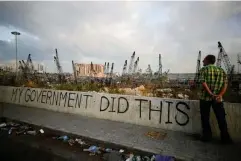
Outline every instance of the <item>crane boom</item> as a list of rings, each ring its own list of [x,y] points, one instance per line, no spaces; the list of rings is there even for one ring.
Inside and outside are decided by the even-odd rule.
[[[241,57],[238,53],[238,59],[237,57],[238,61],[238,64],[241,64]]]
[[[134,64],[134,68],[133,73],[136,73],[137,71],[139,61],[139,57],[138,57]]]
[[[54,61],[55,61],[58,73],[61,74],[63,73],[62,68],[62,66],[60,65],[58,53],[57,49],[55,49],[56,55],[55,57],[54,55]]]
[[[125,63],[124,63],[122,75],[125,75],[126,74],[127,66],[127,60],[125,60]]]
[[[225,67],[228,75],[229,83],[231,83],[233,78],[234,69],[234,65],[232,65],[228,56],[222,45],[220,41],[219,40],[218,45],[219,51],[217,64],[215,64],[219,67],[221,67],[221,61],[223,61]]]
[[[106,74],[106,63],[105,61],[104,68],[104,74]]]
[[[133,71],[132,72],[133,68],[133,65],[135,57],[135,51],[134,51],[131,57],[129,67],[128,72],[130,75]]]
[[[33,65],[31,59],[31,54],[29,54],[27,59],[26,63],[22,60],[23,65],[24,63],[25,72],[30,73],[31,73],[33,69]]]
[[[112,63],[110,74],[110,77],[114,76],[113,75],[114,63]]]
[[[28,71],[29,73],[29,69],[28,65],[23,61],[25,60],[22,60],[21,65],[23,67],[23,71],[27,73]]]
[[[27,65],[24,61],[23,59],[22,61],[23,65],[26,69]]]
[[[239,53],[237,56],[238,69],[238,74],[240,71],[239,72],[240,69],[241,61],[241,57]]]
[[[31,60],[31,54],[29,54],[26,62],[26,64],[29,68],[30,58]]]
[[[92,76],[96,75],[95,74],[94,67],[93,68],[93,63],[91,61],[90,74]]]
[[[201,65],[200,66],[201,58],[201,51],[199,51],[198,56],[196,69],[196,73],[195,76],[194,81],[196,84],[199,79],[199,73]]]
[[[219,61],[223,60],[223,62],[228,74],[231,74],[233,71],[234,66],[232,65],[229,58],[222,45],[220,41],[218,43],[218,47],[220,51],[219,52],[217,64],[217,66],[221,67],[221,62]]]
[[[55,57],[54,55],[54,60],[56,64],[58,75],[60,84],[61,82],[62,84],[63,79],[64,79],[62,75],[63,73],[62,68],[59,61],[59,57],[58,54],[57,49],[55,49],[56,55]]]
[[[148,64],[148,68],[146,69],[146,73],[151,75],[152,74],[152,70],[150,64]]]
[[[109,63],[108,61],[107,65],[106,74],[108,78],[109,75]]]
[[[34,72],[34,66],[31,58],[30,61],[30,68],[31,72]]]
[[[23,73],[24,71],[24,66],[23,66],[21,61],[19,61],[19,67],[22,71]]]

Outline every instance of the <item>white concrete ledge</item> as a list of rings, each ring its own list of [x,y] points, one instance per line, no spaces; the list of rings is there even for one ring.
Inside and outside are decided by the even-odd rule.
[[[40,89],[36,88],[12,87],[0,86],[0,102],[22,105],[34,108],[41,108],[54,111],[77,114],[79,115],[128,123],[147,126],[169,130],[180,131],[188,133],[200,133],[200,125],[199,102],[195,100],[167,99],[152,97],[147,97],[124,95],[108,94],[104,93],[88,92],[67,91],[61,90]],[[227,115],[227,120],[231,136],[236,140],[241,140],[241,104],[233,103],[225,103],[225,107]],[[219,136],[219,131],[217,123],[213,113],[211,115],[211,122],[214,135]]]

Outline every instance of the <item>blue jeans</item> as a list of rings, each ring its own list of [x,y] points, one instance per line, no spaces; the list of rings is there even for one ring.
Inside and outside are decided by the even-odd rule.
[[[210,109],[212,105],[212,107],[218,122],[219,127],[221,134],[221,138],[222,140],[226,140],[230,139],[229,132],[228,134],[227,124],[225,116],[225,111],[223,102],[210,101],[200,100],[200,105],[201,121],[203,133],[203,137],[211,138],[212,137],[212,133],[211,128],[209,121],[210,117]]]

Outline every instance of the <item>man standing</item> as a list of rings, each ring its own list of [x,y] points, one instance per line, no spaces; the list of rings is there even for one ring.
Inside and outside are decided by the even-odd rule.
[[[221,68],[214,65],[216,60],[215,56],[213,55],[208,55],[204,58],[203,62],[203,66],[204,66],[200,71],[200,82],[202,86],[202,89],[200,99],[200,107],[201,119],[203,134],[201,138],[201,140],[205,142],[210,141],[211,141],[212,137],[212,134],[210,125],[209,121],[210,115],[210,107],[212,106],[214,112],[216,116],[221,134],[221,141],[224,143],[231,143],[231,139],[228,132],[227,125],[225,117],[225,111],[223,103],[222,97],[226,91],[227,87],[227,76],[224,70]]]

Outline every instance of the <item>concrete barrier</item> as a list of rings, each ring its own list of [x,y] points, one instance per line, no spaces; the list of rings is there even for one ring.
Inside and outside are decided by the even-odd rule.
[[[18,87],[8,87],[0,86],[1,97],[0,98],[0,102],[17,104],[26,106],[46,109],[61,112],[69,113],[91,117],[135,124],[154,127],[169,130],[180,131],[188,133],[200,133],[201,128],[200,123],[199,102],[195,100],[166,99],[151,97],[145,97],[126,95],[120,95],[91,92],[82,92],[58,90]],[[240,126],[241,118],[241,104],[225,103],[225,107],[227,115],[227,119],[230,133],[235,140],[241,140],[241,124]],[[211,115],[211,123],[214,135],[218,136],[219,132],[218,125],[213,113]]]

